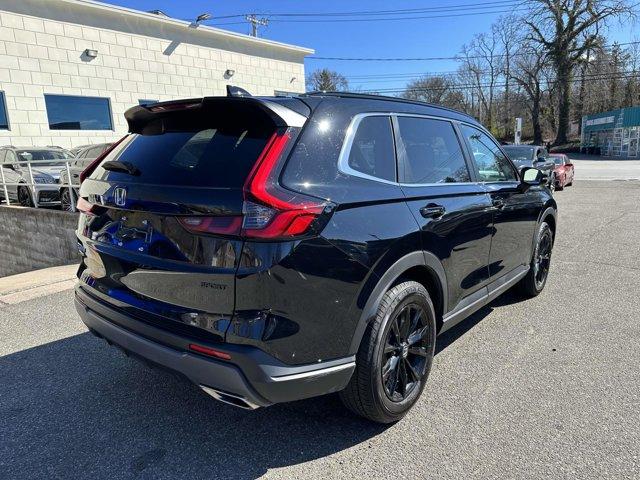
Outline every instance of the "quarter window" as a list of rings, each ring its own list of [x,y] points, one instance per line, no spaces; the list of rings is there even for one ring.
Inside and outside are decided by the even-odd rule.
[[[45,102],[50,129],[55,130],[112,130],[113,128],[109,99],[100,97],[89,97],[58,95],[45,95]]]
[[[363,118],[359,124],[349,152],[348,165],[352,169],[370,176],[390,181],[396,181],[395,155],[391,119],[387,116],[371,116]]]
[[[0,91],[0,130],[8,130],[9,126],[5,95],[4,92]]]
[[[469,182],[470,178],[463,152],[452,124],[447,121],[414,117],[402,117],[398,118],[400,138],[398,142],[399,154],[399,175],[401,183],[412,184],[445,183]]]
[[[473,155],[473,160],[478,170],[478,177],[480,181],[488,182],[505,181],[513,181],[517,180],[517,174],[509,161],[496,144],[488,135],[477,129],[466,125],[461,126],[463,134],[468,141]]]

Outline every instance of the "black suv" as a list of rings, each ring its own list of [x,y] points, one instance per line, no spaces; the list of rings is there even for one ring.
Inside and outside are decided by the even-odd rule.
[[[556,226],[556,205],[538,170],[525,168],[519,174],[492,136],[472,118],[462,113],[417,102],[373,96],[322,93],[289,98],[211,97],[133,107],[125,113],[130,133],[84,171],[78,206],[81,212],[77,234],[83,256],[76,293],[76,307],[89,330],[128,353],[181,373],[215,398],[246,409],[337,392],[351,410],[374,421],[389,423],[402,417],[421,395],[432,363],[436,337],[517,283],[528,296],[537,295],[545,286]]]

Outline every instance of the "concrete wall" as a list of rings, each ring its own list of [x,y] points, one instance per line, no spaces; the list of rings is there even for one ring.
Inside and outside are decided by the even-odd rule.
[[[202,26],[196,28],[188,23],[122,8],[75,0],[2,0],[0,4],[0,90],[5,93],[10,129],[0,131],[0,144],[27,145],[59,145],[65,147],[112,141],[122,136],[128,130],[122,113],[140,100],[166,100],[217,95],[224,95],[226,84],[238,85],[255,95],[273,95],[275,90],[297,92],[304,92],[304,58],[311,50]],[[44,94],[59,94],[109,98],[114,130],[49,130]],[[97,58],[87,58],[84,53],[86,49],[98,50]],[[236,71],[232,78],[224,73],[229,69]]]
[[[75,230],[77,226],[77,214],[54,210],[1,206],[0,211],[0,277],[47,267],[78,263],[80,259],[76,244]]]

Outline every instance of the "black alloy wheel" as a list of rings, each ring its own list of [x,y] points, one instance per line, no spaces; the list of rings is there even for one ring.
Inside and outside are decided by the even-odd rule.
[[[522,293],[529,297],[534,297],[541,293],[546,283],[550,268],[553,243],[553,232],[549,224],[544,220],[540,225],[537,231],[537,238],[533,252],[529,270],[519,283],[519,288]]]
[[[546,282],[548,275],[550,264],[553,240],[551,230],[548,228],[542,231],[536,247],[535,256],[533,265],[534,271],[534,277],[537,289],[541,291]]]
[[[423,285],[414,281],[408,280],[391,287],[380,300],[375,318],[369,324],[362,339],[356,358],[356,367],[347,387],[340,392],[340,397],[347,408],[357,414],[375,422],[387,424],[400,420],[418,400],[425,386],[431,367],[435,351],[436,325],[436,314],[429,294]]]
[[[426,319],[427,315],[422,306],[415,304],[408,304],[391,321],[391,328],[388,329],[383,354],[381,374],[385,392],[389,399],[394,402],[401,402],[411,394],[424,378],[428,364],[427,359],[431,349],[430,327]]]

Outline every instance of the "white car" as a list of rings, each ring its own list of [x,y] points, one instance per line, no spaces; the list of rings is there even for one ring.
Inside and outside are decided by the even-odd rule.
[[[38,206],[60,206],[59,184],[61,172],[66,169],[65,161],[70,161],[74,158],[71,153],[61,148],[53,147],[19,147],[8,146],[0,148],[0,163],[4,180],[0,176],[0,198],[5,199],[5,183],[10,202],[16,202],[23,206],[35,206],[36,202]],[[32,162],[36,162],[31,167],[35,189],[30,186],[31,182],[28,165],[24,162]]]

